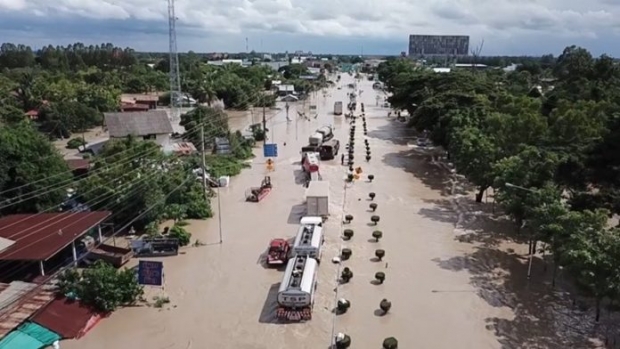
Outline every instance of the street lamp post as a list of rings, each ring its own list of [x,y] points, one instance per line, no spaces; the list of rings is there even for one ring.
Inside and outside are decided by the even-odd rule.
[[[535,249],[533,245],[530,245],[530,249],[528,259],[528,266],[527,277],[528,281],[530,280],[533,260],[533,256],[535,252]],[[526,191],[531,193],[535,193],[537,191],[532,190],[532,189],[517,185],[508,182],[504,185],[509,188],[521,190]],[[531,243],[531,239],[530,237],[530,241]]]

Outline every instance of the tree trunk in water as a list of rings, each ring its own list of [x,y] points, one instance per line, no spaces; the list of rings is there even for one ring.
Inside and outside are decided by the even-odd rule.
[[[554,262],[552,274],[552,288],[554,288],[556,284],[557,268],[558,270],[557,263]]]
[[[598,322],[599,322],[600,318],[600,314],[601,310],[600,309],[601,305],[601,301],[600,297],[597,297],[596,300],[596,312],[595,321]]]
[[[519,233],[520,234],[522,229],[523,223],[523,218],[521,217],[516,217],[515,220],[515,222],[517,226],[517,233]]]
[[[483,198],[486,187],[480,187],[478,192],[475,197],[475,202],[477,203],[481,203]]]

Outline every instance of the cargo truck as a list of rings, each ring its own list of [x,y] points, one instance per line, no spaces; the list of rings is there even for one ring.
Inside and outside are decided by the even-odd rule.
[[[343,111],[343,102],[341,101],[336,101],[334,105],[334,115],[342,115]]]
[[[310,181],[308,188],[306,192],[306,203],[307,209],[306,216],[322,217],[323,220],[327,219],[329,212],[329,181]]]

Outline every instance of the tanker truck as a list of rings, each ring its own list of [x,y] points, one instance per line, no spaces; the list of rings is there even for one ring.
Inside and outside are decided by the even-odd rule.
[[[297,256],[292,258],[288,262],[284,275],[277,294],[277,300],[278,306],[276,310],[276,316],[280,321],[301,322],[311,320],[314,301],[318,267],[317,261],[313,258]]]
[[[320,262],[321,254],[321,247],[324,242],[323,229],[323,221],[322,217],[303,217],[300,221],[300,226],[294,241],[292,249],[293,256],[299,256],[313,258]]]

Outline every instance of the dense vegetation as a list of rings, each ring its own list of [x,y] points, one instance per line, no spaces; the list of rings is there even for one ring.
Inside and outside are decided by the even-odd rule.
[[[138,229],[175,216],[175,212],[183,212],[183,218],[206,218],[211,216],[211,208],[193,171],[203,165],[199,155],[181,158],[165,154],[156,144],[132,139],[109,141],[97,156],[83,155],[93,163],[90,175],[74,178],[63,158],[50,141],[59,138],[65,138],[103,124],[103,112],[118,111],[121,103],[120,93],[160,93],[160,103],[170,102],[166,92],[169,88],[169,63],[165,57],[139,55],[130,49],[122,49],[109,44],[87,46],[79,43],[65,47],[48,46],[36,52],[23,45],[3,44],[0,48],[0,215],[16,213],[54,212],[66,207],[68,189],[76,190],[70,204],[97,210],[113,211],[112,221],[119,227],[129,223]],[[195,99],[201,105],[181,118],[187,131],[182,137],[201,148],[200,129],[204,129],[207,151],[211,147],[214,137],[227,137],[234,153],[229,156],[207,156],[206,161],[210,176],[237,175],[243,167],[242,161],[250,157],[253,144],[229,129],[226,114],[221,110],[208,106],[217,100],[222,101],[227,108],[245,109],[251,106],[271,106],[275,101],[275,96],[267,92],[272,80],[281,77],[267,66],[256,65],[248,67],[232,64],[221,66],[208,65],[206,59],[190,52],[180,56],[182,90]],[[76,137],[69,141],[68,148],[85,150],[83,138]],[[288,77],[290,82],[307,72],[303,69]],[[38,111],[38,119],[33,120],[25,113]],[[312,84],[308,89],[316,88],[317,84]]]
[[[620,211],[620,67],[608,56],[593,58],[587,50],[568,46],[557,59],[550,57],[523,65],[515,71],[491,70],[483,72],[455,71],[448,73],[435,73],[402,59],[392,60],[381,65],[377,72],[391,94],[389,100],[394,108],[406,110],[410,113],[409,126],[427,134],[434,144],[444,148],[457,171],[480,189],[475,199],[480,202],[486,189],[494,188],[496,200],[523,230],[531,233],[530,249],[537,249],[537,241],[554,256],[554,269],[561,265],[571,271],[579,285],[597,299],[597,320],[601,301],[606,298],[617,299],[620,291],[620,229],[608,225],[609,218]]]
[[[95,311],[106,313],[113,311],[119,307],[134,304],[142,297],[144,293],[143,286],[139,285],[135,274],[135,270],[130,268],[118,271],[107,263],[98,260],[92,267],[81,271],[75,269],[71,269],[66,271],[60,275],[57,286],[60,294],[73,298],[79,299],[86,305],[92,307]]]

